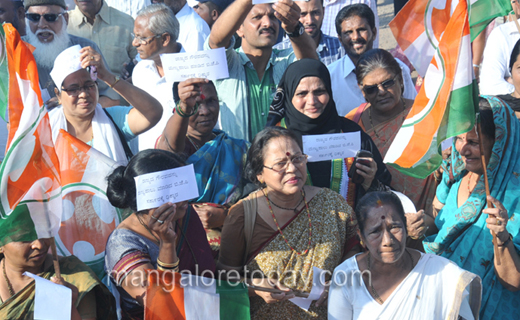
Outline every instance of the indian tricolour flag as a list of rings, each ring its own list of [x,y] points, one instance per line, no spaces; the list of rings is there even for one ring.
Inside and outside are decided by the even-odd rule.
[[[410,0],[390,24],[398,43],[420,74],[425,74],[424,83],[409,113],[383,160],[404,173],[423,179],[439,167],[442,161],[439,148],[443,140],[468,131],[473,127],[478,106],[478,89],[473,74],[471,50],[470,28],[468,18],[468,4],[466,0]]]
[[[118,165],[115,161],[61,129],[56,139],[55,147],[59,158],[63,206],[61,227],[56,237],[56,243],[59,254],[65,256],[74,255],[87,264],[101,279],[105,278],[104,263],[105,249],[108,238],[111,233],[122,220],[122,210],[113,207],[109,202],[106,195],[107,183],[107,177]]]
[[[216,320],[220,319],[239,320],[250,320],[248,289],[243,283],[232,283],[186,274],[150,270],[145,300],[145,320],[175,319],[180,320]]]
[[[510,0],[470,0],[470,9],[469,18],[471,33],[471,39],[473,40],[479,33],[483,31],[490,22],[497,17],[504,16],[508,14],[512,9],[511,5]]]
[[[0,246],[13,241],[32,241],[39,238],[48,238],[54,236],[59,228],[61,213],[61,190],[58,159],[53,145],[48,115],[43,105],[40,91],[37,67],[32,54],[15,29],[11,24],[4,24],[0,31],[0,116],[8,125],[7,147],[5,157],[0,166]]]

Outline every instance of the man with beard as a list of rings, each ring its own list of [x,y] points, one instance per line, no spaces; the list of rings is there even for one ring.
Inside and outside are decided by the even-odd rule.
[[[305,32],[311,36],[316,46],[316,51],[320,57],[320,61],[326,65],[330,64],[342,57],[345,53],[341,50],[341,45],[337,37],[332,37],[324,34],[321,30],[324,14],[323,0],[311,0],[307,1],[294,1],[301,9],[300,21],[303,25],[305,29]],[[274,48],[279,49],[286,49],[291,47],[291,42],[289,38],[285,38],[281,43],[277,44]]]
[[[100,53],[102,52],[95,43],[87,39],[74,36],[67,33],[68,16],[64,0],[26,0],[24,4],[26,12],[26,27],[27,35],[23,38],[35,48],[33,54],[37,64],[40,81],[40,85],[42,89],[42,99],[46,101],[46,105],[51,108],[57,105],[57,101],[54,91],[55,86],[50,76],[53,65],[56,58],[61,52],[67,48],[78,44],[82,47],[90,46],[95,50]],[[104,82],[98,83],[100,96],[99,103],[104,107],[109,107],[119,104],[119,97],[117,93],[108,87]],[[103,57],[106,66],[107,64]]]
[[[24,36],[26,32],[25,27],[25,11],[23,6],[23,2],[19,0],[0,0],[0,25],[4,22],[11,23],[21,36]]]
[[[375,25],[375,19],[373,11],[366,4],[353,4],[340,10],[336,19],[336,27],[338,34],[338,38],[347,54],[337,61],[328,66],[329,71],[331,75],[333,96],[335,102],[340,116],[343,116],[366,101],[358,85],[355,72],[355,66],[361,55],[367,51],[372,49],[374,41],[377,35],[377,29]],[[414,100],[417,94],[410,75],[410,70],[403,62],[396,58],[402,70],[404,85],[403,98]]]
[[[251,0],[235,0],[215,23],[208,39],[205,44],[206,49],[226,48],[226,52],[229,74],[229,78],[215,81],[218,95],[222,100],[220,111],[220,127],[232,137],[251,141],[256,134],[263,129],[266,123],[269,111],[269,106],[273,98],[277,85],[288,65],[297,59],[308,58],[318,59],[312,38],[305,32],[303,25],[299,22],[300,14],[300,8],[292,0],[280,0],[274,4],[261,4],[253,5]],[[279,50],[273,48],[277,38],[280,25],[278,19],[291,40],[293,49]],[[236,31],[243,43],[239,49],[233,50],[234,42],[233,36]]]

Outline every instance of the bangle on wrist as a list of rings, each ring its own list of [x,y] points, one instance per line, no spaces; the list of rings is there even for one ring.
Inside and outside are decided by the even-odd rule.
[[[508,236],[509,235],[506,241],[505,241],[501,244],[497,244],[498,247],[503,247],[507,246],[510,241],[512,240],[512,236],[509,232]],[[498,240],[498,237],[497,238]]]
[[[473,63],[473,67],[476,68],[480,68],[480,65],[474,64]]]
[[[112,88],[120,81],[120,77],[116,75],[115,78],[115,80],[113,84],[111,84],[107,83],[110,88]]]
[[[165,263],[159,260],[159,258],[157,258],[157,265],[162,267],[165,268],[174,268],[178,266],[180,262],[180,259],[177,259],[177,261],[173,263]]]
[[[180,116],[184,118],[188,118],[196,114],[198,110],[199,106],[199,104],[200,103],[196,102],[195,107],[192,112],[193,113],[188,114],[182,111],[182,109],[180,106],[180,101],[178,101],[175,108],[176,111],[179,115]]]

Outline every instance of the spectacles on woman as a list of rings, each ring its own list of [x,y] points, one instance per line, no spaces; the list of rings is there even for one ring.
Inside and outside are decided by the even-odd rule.
[[[289,162],[290,162],[294,163],[292,164],[298,167],[301,166],[307,162],[308,155],[304,154],[300,155],[298,155],[293,157],[286,160],[275,163],[272,167],[269,167],[264,165],[263,167],[274,171],[278,173],[285,172],[288,166]]]
[[[379,84],[376,84],[368,86],[363,86],[362,90],[366,93],[365,94],[370,96],[376,94],[379,90],[379,86],[382,90],[386,90],[390,88],[395,85],[395,80],[397,77],[396,75],[394,78],[390,79],[384,81]]]
[[[65,13],[53,14],[45,14],[41,15],[37,13],[26,13],[25,16],[27,19],[33,22],[39,22],[41,17],[43,16],[46,21],[50,23],[56,22],[58,18],[64,14]]]
[[[89,83],[91,84],[87,84],[81,87],[77,86],[69,88],[62,88],[62,90],[66,92],[69,96],[71,96],[75,97],[79,95],[81,91],[89,92],[93,90],[96,86],[96,83]]]
[[[133,39],[132,41],[137,40],[142,45],[147,45],[151,39],[157,38],[161,37],[161,35],[157,35],[146,37],[143,38],[143,37],[136,36],[135,34],[131,33],[131,35]]]

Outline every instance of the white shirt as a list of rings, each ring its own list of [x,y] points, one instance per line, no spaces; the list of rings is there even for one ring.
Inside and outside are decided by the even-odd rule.
[[[210,29],[206,22],[186,3],[180,11],[176,15],[180,25],[180,28],[178,40],[187,52],[194,52],[203,50],[205,40],[210,35]]]
[[[355,108],[366,102],[366,101],[358,85],[355,72],[354,74],[355,66],[347,54],[345,56],[328,66],[331,77],[333,98],[335,102],[338,114],[343,117]],[[417,92],[411,78],[410,69],[403,62],[396,58],[402,70],[402,74],[404,83],[404,87],[403,98],[414,100],[417,94]]]
[[[173,112],[175,105],[172,88],[173,86],[173,82],[168,82],[165,77],[161,77],[158,72],[154,61],[150,60],[142,60],[134,67],[132,78],[135,86],[145,91],[159,101],[163,108],[163,114],[159,122],[153,127],[138,136],[139,151],[155,148],[156,141],[162,134],[165,127]],[[181,48],[180,52],[185,52],[183,48]]]
[[[137,15],[138,11],[151,4],[151,0],[104,0],[108,5],[131,16],[135,19]]]
[[[480,71],[480,93],[484,95],[491,95],[508,94],[514,91],[514,86],[506,81],[506,78],[510,77],[509,66],[510,56],[514,46],[520,38],[520,35],[513,20],[496,28],[490,33],[484,51],[483,60]]]

